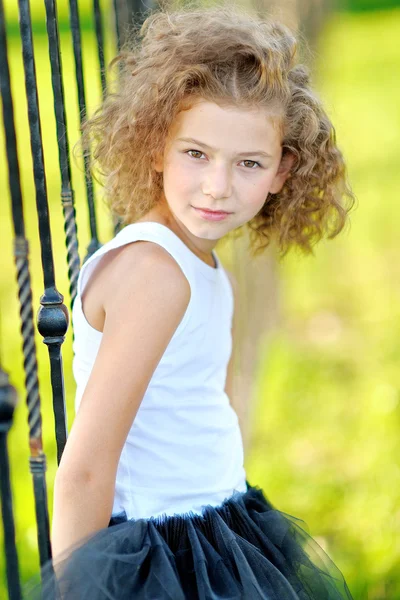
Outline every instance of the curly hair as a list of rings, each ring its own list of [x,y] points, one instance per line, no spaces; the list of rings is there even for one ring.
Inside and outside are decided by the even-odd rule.
[[[155,206],[163,189],[163,175],[152,168],[156,154],[163,154],[169,129],[178,113],[187,109],[199,99],[241,108],[263,108],[279,112],[282,139],[282,157],[289,151],[295,158],[289,176],[280,192],[268,195],[262,208],[254,218],[238,229],[248,227],[251,249],[255,256],[275,240],[283,257],[293,245],[305,252],[313,254],[312,246],[326,234],[333,239],[343,228],[355,199],[347,180],[347,170],[342,154],[336,144],[335,130],[318,97],[311,88],[308,68],[296,61],[298,43],[294,34],[283,24],[254,16],[223,1],[216,6],[192,8],[191,3],[174,11],[164,8],[149,12],[141,27],[132,25],[120,53],[110,62],[109,69],[118,64],[117,89],[109,87],[105,98],[92,117],[85,120],[79,144],[87,155],[89,168],[95,179],[105,187],[105,197],[113,213],[119,216],[124,224],[134,222]],[[105,182],[100,182],[95,173],[96,167]],[[95,148],[92,157],[89,150],[91,146]],[[241,236],[242,231],[228,233]]]

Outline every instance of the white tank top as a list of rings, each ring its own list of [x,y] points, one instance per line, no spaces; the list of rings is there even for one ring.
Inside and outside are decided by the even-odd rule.
[[[190,512],[200,514],[205,505],[217,506],[236,491],[246,492],[246,484],[242,439],[237,416],[224,390],[228,365],[232,348],[231,331],[234,303],[230,281],[215,251],[213,253],[217,268],[208,265],[195,255],[177,235],[164,225],[154,222],[137,222],[127,226],[91,256],[83,265],[79,274],[77,295],[73,307],[74,343],[73,373],[77,386],[75,405],[77,411],[100,345],[102,333],[90,326],[82,311],[81,294],[99,259],[110,250],[138,240],[151,241],[160,245],[175,259],[190,284],[191,296],[187,309],[154,372],[129,432],[119,460],[112,513],[116,514],[124,510],[129,518],[147,518],[154,516],[179,514]]]

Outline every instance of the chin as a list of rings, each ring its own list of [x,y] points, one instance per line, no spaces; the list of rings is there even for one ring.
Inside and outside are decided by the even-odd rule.
[[[220,226],[217,228],[213,226],[213,223],[207,223],[200,227],[193,227],[189,230],[197,237],[201,239],[213,241],[217,241],[223,237],[227,234],[229,230]]]

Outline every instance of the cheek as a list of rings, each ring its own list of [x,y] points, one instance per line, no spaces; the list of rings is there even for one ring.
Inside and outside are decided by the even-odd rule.
[[[166,190],[173,190],[179,194],[183,194],[184,192],[193,188],[195,184],[195,176],[183,167],[179,160],[177,160],[168,164],[164,172],[164,185]]]
[[[260,212],[266,201],[266,195],[258,197],[257,201],[254,200],[251,202],[246,203],[245,207],[243,208],[242,213],[246,221],[251,219]]]
[[[246,198],[244,199],[250,211],[256,211],[260,209],[266,201],[270,187],[272,178],[268,177],[256,183],[247,190]]]

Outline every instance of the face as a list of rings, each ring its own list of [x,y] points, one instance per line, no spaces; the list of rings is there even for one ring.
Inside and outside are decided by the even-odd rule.
[[[259,212],[266,200],[269,192],[276,193],[280,191],[289,173],[290,165],[283,165],[281,141],[277,121],[272,119],[265,109],[242,109],[234,107],[221,107],[215,103],[201,100],[188,110],[179,113],[170,130],[162,159],[158,158],[155,164],[156,171],[163,172],[165,202],[175,222],[202,251],[210,250],[220,238],[249,221]],[[209,220],[199,209],[228,212],[221,220]]]

